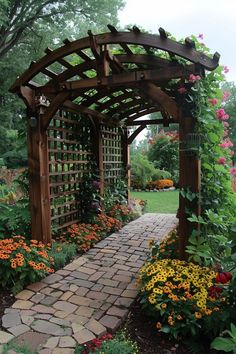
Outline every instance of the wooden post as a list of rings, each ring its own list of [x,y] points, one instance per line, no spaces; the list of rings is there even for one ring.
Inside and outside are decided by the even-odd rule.
[[[100,191],[101,196],[103,196],[104,192],[104,172],[103,153],[103,143],[102,136],[101,125],[98,120],[93,117],[89,117],[93,123],[93,128],[91,132],[92,136],[93,146],[93,151],[97,164],[99,171]]]
[[[128,203],[130,200],[130,192],[131,180],[130,161],[130,146],[128,143],[128,131],[126,128],[122,136],[122,152],[124,168],[126,173],[127,181],[127,195]]]
[[[179,126],[180,142],[180,154],[179,159],[180,175],[179,179],[180,189],[184,189],[189,188],[189,190],[195,193],[200,193],[200,161],[198,156],[189,153],[186,149],[186,141],[187,135],[193,133],[194,129],[195,121],[193,117],[181,117]],[[188,221],[187,219],[189,216],[186,209],[192,210],[198,217],[200,214],[200,197],[196,198],[191,202],[185,198],[180,195],[179,200],[179,209],[178,213],[179,219],[179,250],[181,259],[185,259],[186,257],[185,249],[188,242],[188,238],[191,234],[192,230],[198,228],[199,226]]]
[[[29,194],[30,200],[31,222],[32,239],[35,239],[44,243],[44,244],[51,243],[51,228],[50,205],[49,175],[48,158],[48,148],[47,133],[42,127],[43,112],[45,107],[39,102],[34,115],[28,113],[28,154],[29,176]]]

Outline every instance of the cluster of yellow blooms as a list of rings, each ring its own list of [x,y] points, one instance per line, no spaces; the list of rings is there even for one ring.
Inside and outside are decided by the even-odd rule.
[[[219,300],[209,296],[208,289],[213,286],[216,276],[216,272],[206,267],[202,267],[198,265],[176,259],[162,259],[151,263],[147,263],[142,267],[140,276],[141,292],[151,306],[153,306],[162,316],[166,311],[167,321],[170,326],[174,325],[176,320],[180,321],[184,319],[184,307],[191,311],[195,318],[199,319],[204,315],[211,315],[212,311],[217,311],[220,309],[215,305],[219,303]],[[161,323],[159,321],[156,328],[161,329]]]

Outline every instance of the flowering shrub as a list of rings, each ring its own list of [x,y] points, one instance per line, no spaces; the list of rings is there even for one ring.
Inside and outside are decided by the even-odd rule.
[[[147,188],[152,189],[161,189],[173,187],[174,184],[172,180],[168,179],[160,179],[162,180],[152,181],[147,184]]]
[[[151,240],[149,244],[150,250],[150,254],[148,260],[164,259],[167,258],[173,259],[178,257],[178,248],[179,250],[178,244],[179,240],[178,237],[177,230],[173,230],[159,243],[152,241]]]
[[[211,269],[176,259],[163,259],[154,261],[148,262],[142,267],[140,277],[141,291],[141,295],[143,307],[147,308],[158,321],[156,324],[157,329],[164,332],[169,333],[176,338],[180,335],[185,335],[189,333],[194,333],[200,328],[201,324],[202,318],[209,316],[214,312],[219,311],[222,299],[217,291],[218,287],[214,285],[217,273]]]
[[[64,242],[75,243],[77,247],[77,252],[83,252],[87,251],[92,247],[100,240],[110,233],[119,230],[122,226],[120,221],[105,214],[99,214],[94,220],[94,224],[88,224],[82,223],[78,224],[74,224],[68,227],[66,232],[63,233],[60,237],[60,242]]]
[[[88,344],[82,346],[78,346],[75,350],[75,354],[88,354],[92,353],[97,354],[136,354],[138,353],[138,349],[136,343],[135,343],[128,338],[127,338],[125,334],[122,333],[117,335],[113,338],[113,337],[110,333],[103,335],[100,339],[96,338],[94,339]]]
[[[78,253],[79,252],[83,251],[84,252],[90,249],[96,243],[102,238],[102,228],[97,225],[88,224],[82,223],[78,224],[74,224],[68,227],[66,232],[63,233],[60,237],[60,242],[64,242],[75,243],[77,248]]]
[[[114,218],[118,220],[123,224],[125,224],[130,221],[135,217],[133,211],[132,213],[132,209],[128,206],[124,204],[115,204],[111,209],[109,212],[109,215]]]
[[[104,235],[105,235],[108,233],[114,232],[119,230],[122,226],[121,222],[115,218],[112,217],[105,214],[99,214],[95,220],[96,225],[100,226]]]
[[[22,236],[14,236],[11,238],[0,240],[0,285],[4,287],[7,286],[12,287],[14,293],[19,291],[27,284],[37,281],[50,273],[55,272],[52,268],[53,260],[48,253],[51,248],[35,240],[28,241]]]

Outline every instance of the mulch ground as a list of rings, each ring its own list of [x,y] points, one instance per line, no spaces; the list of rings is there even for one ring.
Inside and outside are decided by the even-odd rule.
[[[187,354],[187,351],[180,345],[175,342],[171,342],[164,334],[159,334],[155,326],[155,322],[143,313],[140,309],[140,305],[137,300],[130,309],[129,315],[125,324],[125,328],[130,336],[132,340],[136,341],[138,345],[140,354]]]
[[[14,296],[10,291],[11,290],[7,289],[0,288],[0,330],[2,329],[1,324],[1,319],[4,313],[5,309],[10,307],[15,301],[15,297]]]

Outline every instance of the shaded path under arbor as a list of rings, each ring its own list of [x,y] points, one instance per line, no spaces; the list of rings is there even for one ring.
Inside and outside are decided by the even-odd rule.
[[[126,318],[129,308],[137,296],[136,279],[140,268],[145,261],[148,250],[148,240],[154,240],[159,241],[176,226],[177,220],[174,214],[154,214],[148,213],[130,223],[117,232],[102,240],[84,255],[79,257],[62,269],[47,277],[40,282],[30,285],[16,296],[17,300],[10,308],[5,310],[5,314],[2,319],[2,326],[20,342],[25,342],[41,354],[60,354],[73,353],[76,343],[82,344],[108,332],[114,332]],[[0,332],[0,345],[4,337],[11,338],[6,332]]]

